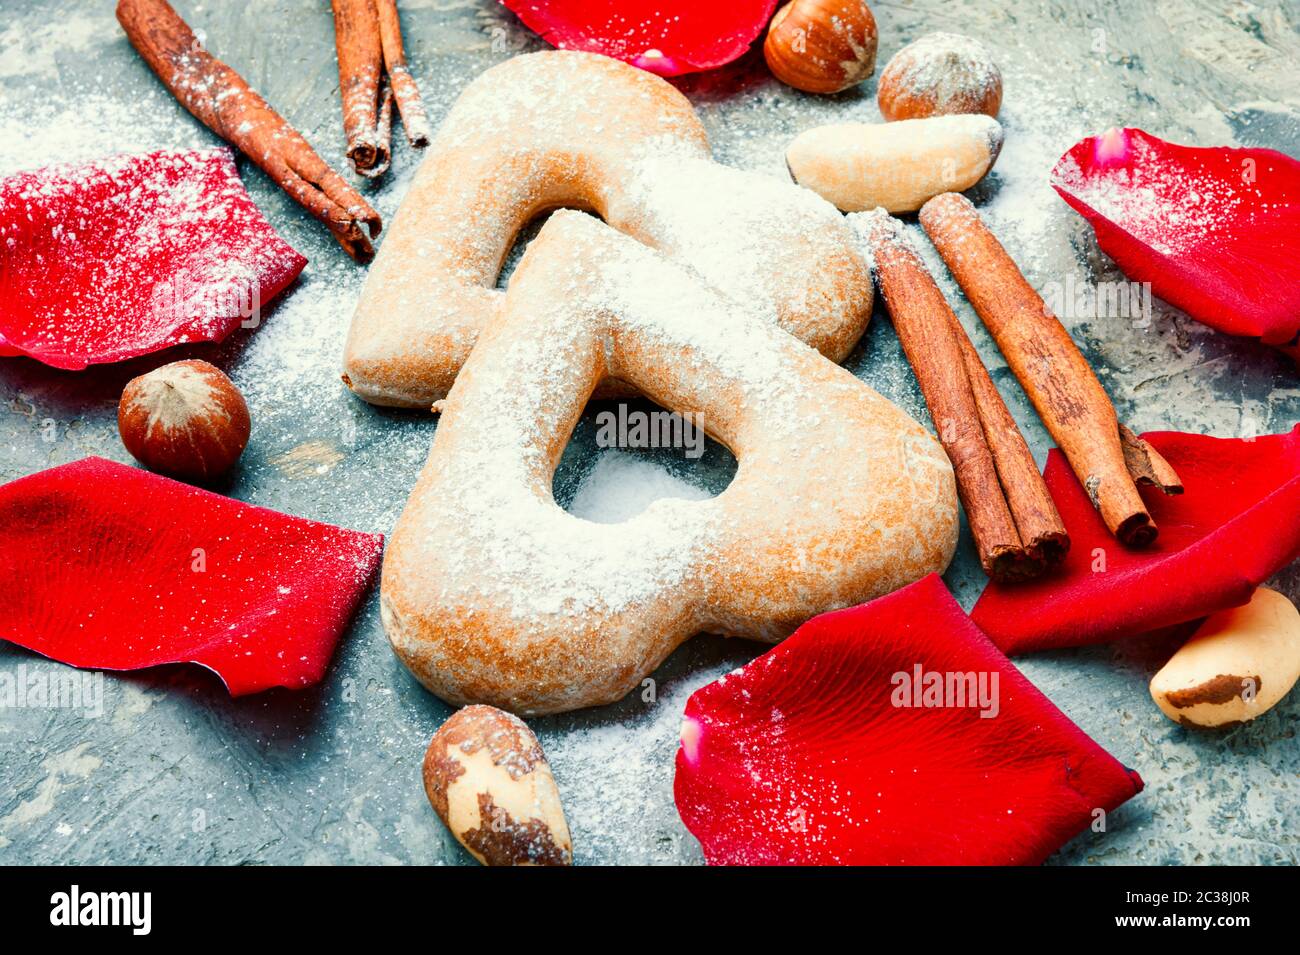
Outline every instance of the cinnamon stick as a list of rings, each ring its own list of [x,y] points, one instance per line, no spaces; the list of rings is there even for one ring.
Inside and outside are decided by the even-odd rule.
[[[390,86],[395,97],[408,141],[414,148],[425,148],[432,139],[432,132],[418,88],[407,67],[396,0],[374,0],[378,18],[379,33],[381,37],[384,63]]]
[[[391,115],[380,108],[380,87],[383,70],[383,52],[378,21],[373,0],[332,0],[336,39],[336,47],[347,149],[346,154],[358,174],[368,177],[378,177],[388,168],[391,157],[389,146]]]
[[[1070,544],[1067,531],[1028,445],[987,370],[961,324],[953,314],[952,326],[976,401],[986,441],[993,456],[1001,485],[1026,550],[1048,569],[1064,559]]]
[[[388,169],[390,158],[391,100],[396,101],[408,140],[413,147],[422,148],[428,145],[432,134],[417,86],[407,67],[396,0],[331,0],[336,30],[336,45],[348,156],[357,174],[374,178]]]
[[[132,45],[175,97],[200,121],[239,149],[327,227],[350,255],[363,262],[373,255],[372,239],[383,227],[378,213],[319,157],[303,137],[266,103],[232,68],[209,54],[166,0],[118,0],[117,17]]]
[[[1143,546],[1152,543],[1159,532],[1135,487],[1135,482],[1155,484],[1167,493],[1182,493],[1175,471],[1147,444],[1128,431],[1124,437],[1112,404],[1084,357],[1057,318],[1038,295],[966,198],[952,192],[931,199],[921,210],[920,222],[995,341],[1112,533],[1127,546]]]
[[[871,258],[881,292],[906,355],[916,375],[941,442],[953,466],[958,490],[986,574],[998,581],[1024,580],[1039,575],[1063,557],[1068,547],[1068,537],[1025,442],[945,298],[896,221],[880,208],[873,212],[850,215],[850,221]]]

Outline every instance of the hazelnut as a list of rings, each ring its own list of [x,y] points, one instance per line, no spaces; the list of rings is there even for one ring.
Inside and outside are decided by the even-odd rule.
[[[811,93],[835,93],[855,85],[871,75],[874,69],[877,47],[877,31],[874,18],[867,4],[858,0],[793,0],[777,11],[771,23],[764,45],[764,56],[773,74],[789,86]]]
[[[215,366],[200,360],[184,360],[165,365],[126,383],[118,407],[118,428],[124,445],[135,458],[152,470],[189,480],[206,481],[222,475],[234,465],[248,442],[251,421],[245,399],[227,376]]]
[[[432,807],[457,840],[480,862],[491,866],[572,864],[572,844],[555,781],[537,738],[519,717],[486,705],[471,705],[460,710],[447,720],[432,737],[423,762],[423,782]]]
[[[962,35],[949,33],[931,33],[900,49],[889,61],[880,76],[877,96],[880,112],[887,121],[918,119],[944,115],[981,113],[994,118],[998,113],[1002,97],[1002,77],[999,69],[986,48],[976,40]]]

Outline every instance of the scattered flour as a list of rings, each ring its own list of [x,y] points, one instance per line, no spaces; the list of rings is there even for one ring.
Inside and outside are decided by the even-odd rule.
[[[585,864],[596,858],[626,865],[699,861],[699,845],[685,831],[674,812],[665,813],[663,806],[672,806],[674,768],[682,716],[690,694],[735,669],[745,648],[741,644],[727,645],[732,655],[689,668],[683,677],[667,679],[657,672],[658,683],[635,691],[617,707],[619,715],[602,713],[599,719],[574,726],[566,717],[533,721],[555,775],[574,842],[576,863]]]
[[[218,140],[178,111],[173,99],[161,88],[133,95],[129,101],[105,93],[98,89],[69,85],[62,97],[37,96],[34,88],[29,95],[0,96],[0,175],[39,168],[56,163],[88,161],[119,153],[144,153],[156,150],[210,147]]]
[[[625,451],[608,450],[599,455],[595,466],[583,477],[568,511],[575,516],[598,523],[619,523],[640,514],[654,501],[667,498],[704,501],[714,495],[671,474],[667,469]]]
[[[61,10],[59,16],[49,18],[47,22],[36,24],[19,19],[0,30],[0,78],[36,76],[47,79],[57,77],[59,59],[83,57],[97,47],[114,41],[120,33],[110,4],[82,4],[80,10]]]

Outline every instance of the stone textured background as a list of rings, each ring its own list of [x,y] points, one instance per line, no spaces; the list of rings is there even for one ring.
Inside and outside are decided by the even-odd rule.
[[[449,709],[417,685],[388,649],[372,594],[344,639],[327,679],[310,691],[231,699],[211,675],[187,666],[105,678],[103,716],[40,709],[0,710],[0,862],[464,863],[470,860],[433,817],[417,772],[424,746]],[[1033,284],[1120,278],[1083,223],[1045,185],[1052,162],[1080,136],[1128,124],[1183,143],[1265,145],[1300,156],[1300,10],[1294,2],[918,1],[876,4],[882,63],[904,43],[934,29],[970,33],[994,49],[1006,75],[1007,144],[994,174],[973,192]],[[364,275],[317,225],[254,168],[240,163],[251,194],[286,238],[312,260],[298,285],[269,311],[260,330],[189,352],[225,367],[249,398],[255,425],[252,442],[227,491],[242,500],[370,531],[389,532],[433,438],[435,418],[371,408],[352,398],[337,380],[343,336]],[[1294,742],[1299,693],[1251,725],[1222,733],[1194,733],[1167,722],[1148,698],[1146,683],[1174,646],[1159,637],[1018,660],[1029,677],[1104,747],[1142,774],[1148,789],[1111,816],[1108,834],[1083,834],[1053,858],[1056,863],[1275,863],[1300,861],[1300,750]],[[0,16],[0,161],[5,171],[124,150],[186,146],[214,141],[162,89],[123,37],[107,0],[5,0]],[[671,803],[672,763],[680,714],[689,693],[762,650],[701,635],[655,673],[657,700],[531,721],[553,761],[581,863],[681,863],[701,860]],[[1288,430],[1300,417],[1296,369],[1263,346],[1227,339],[1158,302],[1149,327],[1117,319],[1067,321],[1129,424],[1139,430],[1171,428],[1234,436]],[[176,1],[181,14],[340,169],[342,138],[330,13],[326,0]],[[25,359],[0,359],[0,481],[93,454],[128,461],[115,432],[115,405],[124,381],[179,355],[170,353],[82,373],[57,372]],[[782,147],[798,130],[833,119],[877,120],[874,77],[855,92],[819,100],[781,87],[753,52],[729,69],[679,81],[705,119],[721,161],[783,175]],[[495,62],[542,44],[491,0],[402,0],[408,54],[435,121],[473,77]],[[717,493],[729,480],[735,462],[716,446],[699,462],[648,454],[641,467],[595,471],[594,427],[588,415],[577,431],[555,481],[561,504],[619,477],[636,494],[673,479]],[[924,408],[886,318],[879,315],[849,363],[856,374],[924,420]],[[940,267],[938,272],[1040,458],[1050,442],[979,323]],[[391,174],[370,193],[390,218],[419,159],[401,142]],[[965,537],[946,581],[968,608],[984,583]],[[0,669],[54,671],[57,665],[0,643]],[[1274,585],[1300,599],[1300,568],[1291,567]]]

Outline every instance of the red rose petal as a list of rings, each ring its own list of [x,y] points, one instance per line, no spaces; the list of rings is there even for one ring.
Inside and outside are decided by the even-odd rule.
[[[1202,322],[1230,334],[1256,337],[1273,346],[1292,342],[1300,332],[1300,256],[1295,255],[1295,237],[1300,234],[1300,161],[1268,149],[1196,148],[1166,142],[1137,129],[1121,129],[1080,141],[1061,158],[1052,172],[1052,184],[1062,198],[1092,224],[1100,246],[1132,281],[1150,282],[1154,293]]]
[[[80,370],[91,364],[119,361],[185,342],[222,340],[284,289],[302,270],[307,260],[279,238],[245,191],[228,148],[119,156],[84,164],[57,166],[0,179],[0,356],[26,355],[57,368]]]
[[[380,559],[383,536],[352,531],[252,506],[141,470],[93,457],[10,482],[0,492],[0,637],[77,668],[131,670],[168,663],[194,662],[215,671],[235,697],[277,686],[301,688],[319,680]]]
[[[861,607],[818,616],[761,658],[693,694],[687,704],[675,776],[675,802],[688,829],[699,838],[710,864],[1037,864],[1092,822],[1096,808],[1110,811],[1142,789],[1141,779],[1105,752],[1030,684],[966,617],[937,576],[933,575]],[[977,707],[902,707],[894,705],[895,674],[912,674],[918,664],[924,673],[966,673],[998,675],[998,715],[985,719]]]
[[[1106,529],[1062,455],[1051,450],[1044,476],[1070,535],[1072,548],[1056,574],[1016,586],[989,584],[972,610],[972,619],[1007,654],[1103,642],[1167,627],[1246,603],[1257,586],[1300,555],[1300,426],[1289,433],[1248,439],[1224,439],[1173,432],[1156,432],[1143,435],[1170,463],[1184,481],[1185,493],[1174,497],[1144,490],[1143,496],[1161,532],[1153,548],[1134,551],[1118,545]]]
[[[740,57],[763,30],[775,9],[776,0],[730,0],[726,3],[701,3],[684,0],[502,0],[525,24],[556,48],[601,53],[663,76],[671,76],[717,68]]]

